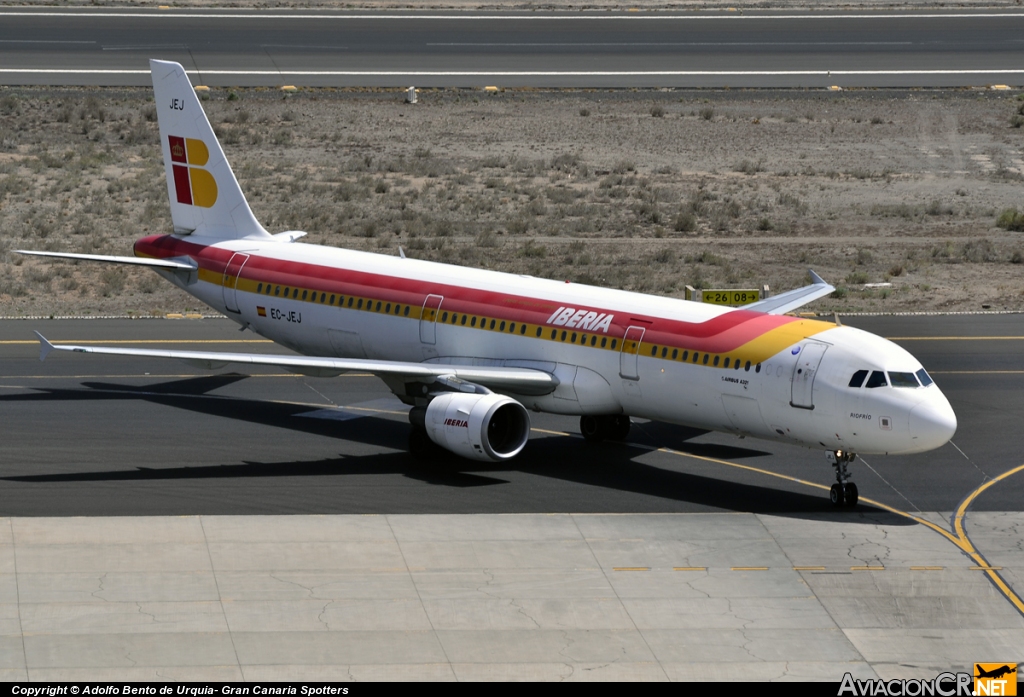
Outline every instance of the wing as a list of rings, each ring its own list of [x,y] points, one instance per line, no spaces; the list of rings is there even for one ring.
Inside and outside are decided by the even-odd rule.
[[[814,284],[786,292],[742,307],[746,310],[752,310],[769,314],[785,314],[801,307],[817,299],[825,296],[835,291],[835,287],[825,281],[812,270],[808,270]]]
[[[510,392],[523,395],[544,395],[553,391],[560,383],[555,376],[544,371],[525,368],[447,365],[423,363],[320,357],[214,352],[141,349],[60,344],[56,346],[38,332],[34,332],[41,342],[40,361],[44,360],[54,350],[87,353],[177,359],[202,369],[216,369],[232,363],[239,364],[277,366],[291,372],[318,377],[333,377],[348,371],[364,371],[379,377],[421,381],[439,378],[453,378],[501,392]]]

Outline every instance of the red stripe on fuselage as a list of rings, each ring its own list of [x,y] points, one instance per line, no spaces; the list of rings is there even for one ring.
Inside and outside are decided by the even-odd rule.
[[[502,320],[544,325],[550,316],[563,303],[525,296],[371,273],[336,267],[283,260],[252,254],[244,269],[244,277],[253,281],[343,295],[370,297],[386,302],[421,306],[429,293],[444,296],[442,311],[473,315],[483,315]],[[581,306],[576,308],[614,314],[613,329],[607,335],[621,337],[629,325],[642,325],[647,329],[642,343],[714,353],[728,353],[775,328],[798,320],[796,318],[742,310],[727,312],[704,322],[695,323],[590,306]],[[135,254],[158,258],[188,256],[196,260],[200,267],[221,274],[234,252],[220,248],[201,245],[171,236],[150,236],[136,241]],[[556,330],[591,334],[588,330],[551,326]]]

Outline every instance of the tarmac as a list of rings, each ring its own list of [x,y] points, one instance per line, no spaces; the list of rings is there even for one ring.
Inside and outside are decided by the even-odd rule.
[[[857,678],[932,678],[946,669],[970,671],[975,661],[1015,661],[1024,658],[1024,619],[965,554],[926,526],[887,525],[888,514],[829,514],[806,518],[738,513],[624,515],[529,515],[207,516],[121,518],[4,518],[2,529],[0,679],[45,681],[184,680],[200,681],[499,680],[822,680],[838,682],[846,672]],[[971,516],[972,538],[1018,587],[1024,578],[1023,514],[978,513]]]
[[[863,497],[856,510],[833,510],[826,499],[831,473],[820,452],[637,421],[627,444],[592,448],[581,442],[571,418],[537,415],[528,449],[512,463],[421,463],[406,453],[407,420],[401,407],[374,378],[354,375],[326,381],[266,372],[209,374],[165,362],[62,354],[39,364],[33,328],[55,340],[250,351],[282,351],[223,320],[32,320],[0,322],[0,561],[0,679],[41,681],[616,680],[840,680],[847,671],[856,678],[933,678],[942,671],[969,671],[974,662],[1024,662],[1024,472],[1021,444],[1024,315],[843,318],[901,343],[919,357],[950,399],[961,423],[953,442],[927,455],[858,460],[853,469]]]

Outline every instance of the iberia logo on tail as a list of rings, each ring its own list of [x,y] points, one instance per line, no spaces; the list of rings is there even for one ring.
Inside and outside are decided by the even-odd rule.
[[[168,136],[173,170],[173,177],[177,202],[184,204],[210,208],[216,203],[218,191],[215,179],[210,172],[202,168],[209,161],[209,150],[204,142],[197,139]]]

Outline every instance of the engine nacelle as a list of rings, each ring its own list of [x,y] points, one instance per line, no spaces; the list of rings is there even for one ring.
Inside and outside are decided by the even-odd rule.
[[[530,419],[526,408],[516,400],[497,394],[469,394],[452,392],[439,395],[430,401],[424,413],[424,426],[429,438],[435,443],[459,456],[478,461],[504,461],[516,456],[524,447],[530,434]]]

